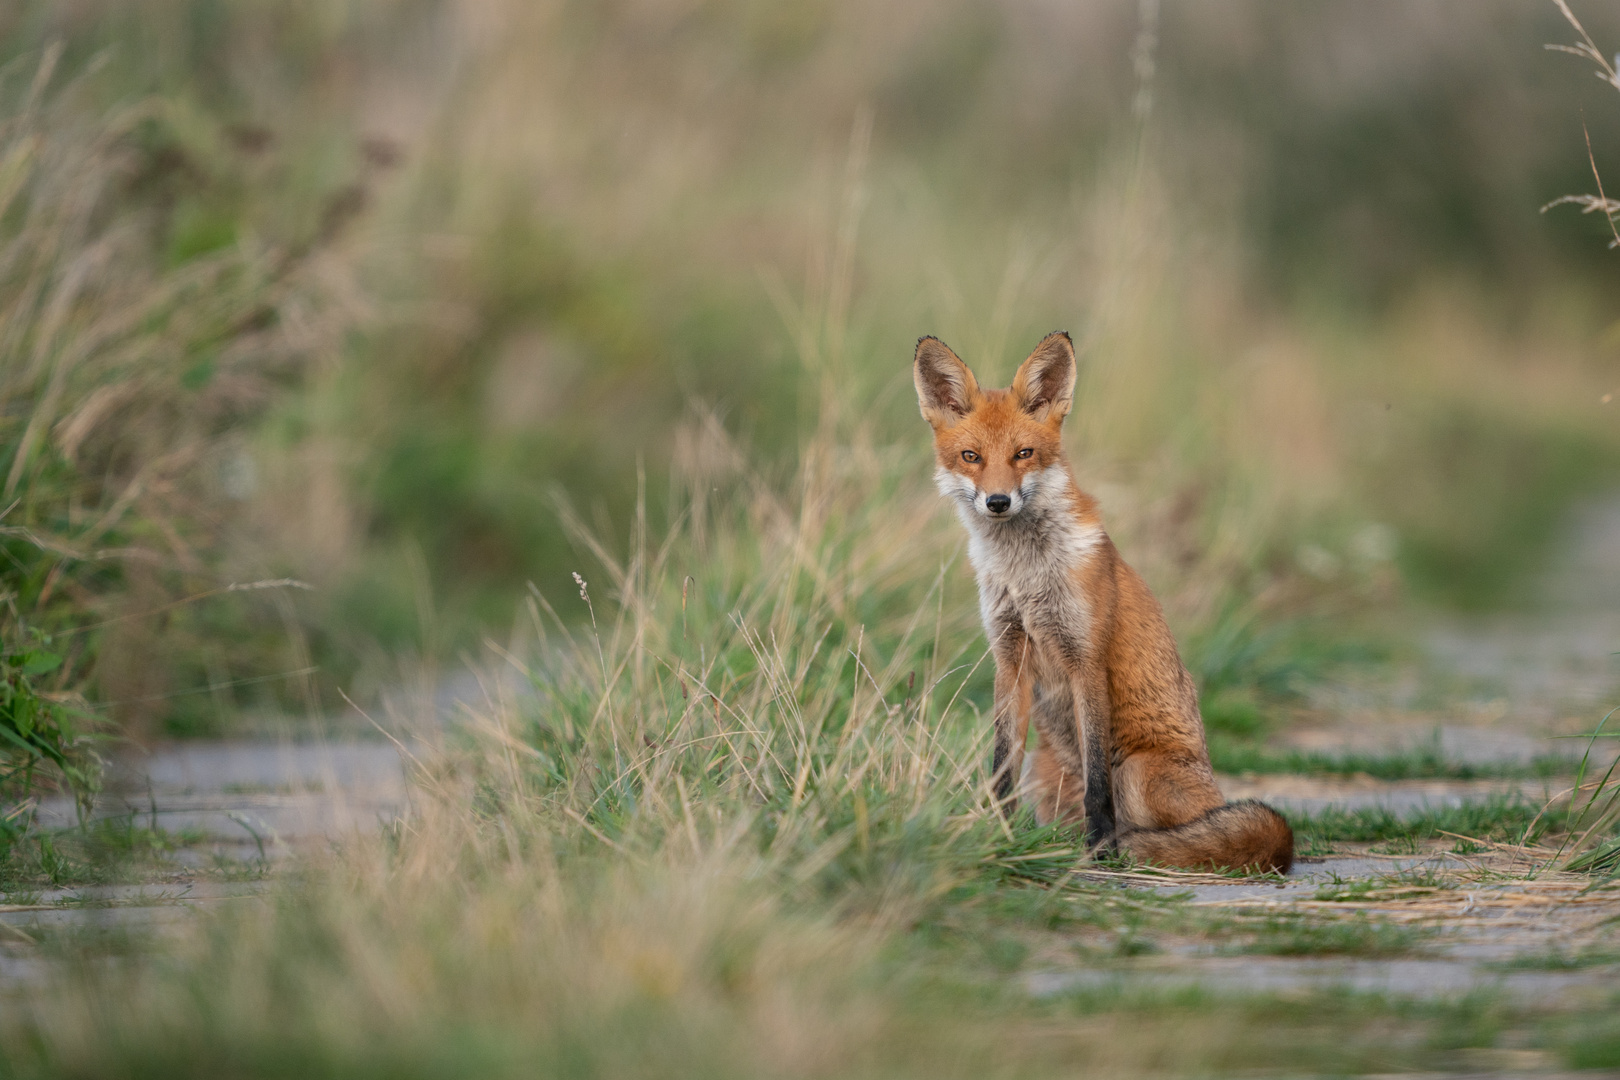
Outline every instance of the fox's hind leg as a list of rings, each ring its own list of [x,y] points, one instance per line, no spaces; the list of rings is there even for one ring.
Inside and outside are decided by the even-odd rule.
[[[1029,802],[1040,825],[1056,823],[1079,824],[1085,817],[1084,803],[1085,787],[1083,777],[1066,769],[1049,741],[1038,735],[1036,748],[1025,759],[1020,785],[1021,797]]]
[[[1030,800],[1038,822],[1043,825],[1059,821],[1078,825],[1085,817],[1085,778],[1082,754],[1077,740],[1074,700],[1071,689],[1066,683],[1041,682],[1034,687],[1031,704],[1031,718],[1037,733],[1036,748],[1026,759],[1020,786],[1023,797]]]
[[[1120,824],[1124,828],[1167,829],[1191,822],[1225,802],[1208,765],[1192,752],[1175,753],[1155,750],[1131,753],[1115,768],[1114,785]]]

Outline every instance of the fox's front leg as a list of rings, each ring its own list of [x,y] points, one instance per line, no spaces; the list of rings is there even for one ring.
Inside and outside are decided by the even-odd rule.
[[[1080,737],[1085,784],[1084,806],[1086,825],[1085,839],[1088,846],[1107,850],[1113,848],[1116,828],[1111,769],[1113,750],[1111,709],[1103,672],[1088,664],[1075,676],[1073,688],[1077,711],[1076,724]]]
[[[992,786],[997,804],[1009,819],[1017,808],[1016,786],[1020,778],[1033,696],[1033,665],[1028,637],[1021,624],[1015,620],[1006,620],[998,628],[993,645],[996,667],[993,707],[994,740],[992,770]]]

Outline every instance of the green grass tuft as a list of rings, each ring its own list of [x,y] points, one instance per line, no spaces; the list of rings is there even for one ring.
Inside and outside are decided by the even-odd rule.
[[[1277,915],[1258,920],[1243,920],[1242,928],[1253,933],[1253,939],[1243,944],[1227,947],[1224,951],[1246,954],[1287,956],[1340,955],[1383,957],[1403,955],[1413,952],[1434,935],[1432,930],[1375,921],[1364,916],[1328,920],[1296,915]]]
[[[1485,779],[1542,779],[1570,774],[1576,763],[1564,756],[1544,755],[1525,763],[1508,762],[1468,763],[1444,757],[1437,745],[1416,744],[1408,749],[1378,753],[1347,753],[1329,754],[1315,751],[1273,750],[1251,740],[1235,739],[1214,731],[1209,734],[1210,759],[1217,771],[1234,774],[1364,775],[1381,780],[1442,779],[1464,780]]]
[[[1334,841],[1373,842],[1424,841],[1446,834],[1502,842],[1535,841],[1551,827],[1541,807],[1517,795],[1503,795],[1455,806],[1427,808],[1405,815],[1380,807],[1346,810],[1332,807],[1316,812],[1296,812],[1286,815],[1303,844]]]

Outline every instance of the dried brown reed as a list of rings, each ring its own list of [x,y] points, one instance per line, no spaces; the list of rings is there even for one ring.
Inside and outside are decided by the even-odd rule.
[[[28,79],[14,67],[0,86],[0,358],[0,450],[6,567],[0,580],[8,610],[24,625],[67,634],[72,660],[58,674],[58,689],[80,686],[87,676],[129,732],[149,736],[171,689],[170,674],[178,661],[224,682],[238,646],[173,616],[177,599],[223,591],[236,573],[262,577],[273,556],[243,543],[240,512],[255,483],[246,430],[354,320],[339,267],[321,261],[318,251],[276,250],[248,236],[186,236],[170,219],[228,189],[233,160],[218,157],[164,99],[150,98],[99,108],[95,103],[96,64],[77,74],[58,71],[60,48],[47,49]],[[175,249],[180,242],[204,245],[197,251]]]

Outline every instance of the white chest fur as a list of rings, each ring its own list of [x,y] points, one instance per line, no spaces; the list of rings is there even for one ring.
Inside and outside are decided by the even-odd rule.
[[[1088,614],[1077,571],[1105,535],[1100,526],[1077,519],[1072,498],[1072,481],[1066,469],[1053,467],[1026,475],[1020,487],[1021,511],[1003,521],[981,515],[956,478],[939,477],[942,491],[956,499],[959,514],[970,536],[969,555],[978,579],[981,610],[988,636],[995,637],[1013,612],[1036,640],[1057,634],[1081,636]]]

